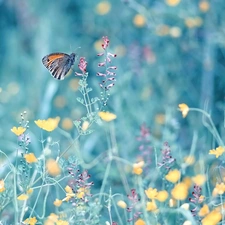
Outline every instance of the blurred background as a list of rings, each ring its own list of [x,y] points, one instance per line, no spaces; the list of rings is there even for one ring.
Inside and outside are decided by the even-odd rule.
[[[97,53],[101,52],[102,36],[108,36],[110,40],[110,52],[117,54],[117,58],[113,59],[112,64],[118,67],[116,85],[113,87],[107,109],[117,115],[114,125],[116,138],[120,156],[133,161],[138,153],[136,140],[141,124],[145,123],[150,129],[152,140],[152,145],[161,148],[165,140],[175,149],[182,149],[189,152],[194,131],[198,137],[197,146],[200,152],[208,151],[212,142],[212,137],[203,126],[200,113],[191,112],[185,120],[177,109],[179,103],[185,103],[190,107],[195,107],[204,109],[211,114],[219,133],[223,136],[225,69],[225,0],[208,1],[204,0],[187,1],[181,0],[138,0],[81,1],[75,0],[53,1],[0,0],[0,148],[6,152],[12,153],[16,149],[15,136],[10,130],[13,126],[18,126],[21,111],[27,110],[27,118],[30,122],[31,148],[38,155],[41,151],[39,140],[40,132],[33,121],[39,119],[60,116],[61,120],[59,126],[62,130],[54,131],[53,138],[63,144],[62,129],[73,137],[77,136],[73,121],[85,115],[85,108],[75,100],[80,96],[78,89],[78,78],[72,74],[62,81],[54,80],[43,65],[41,59],[46,55],[53,52],[76,53],[79,57],[84,56],[88,62],[89,84],[93,89],[91,96],[99,96],[100,90],[99,85],[100,79],[95,75],[99,71]],[[80,147],[85,158],[90,161],[99,154],[107,149],[107,142],[104,131],[96,125],[96,132],[80,140]],[[78,71],[76,62],[73,70]],[[101,170],[96,174],[101,176]]]

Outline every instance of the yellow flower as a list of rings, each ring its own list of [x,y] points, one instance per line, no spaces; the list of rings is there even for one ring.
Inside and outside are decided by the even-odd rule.
[[[154,200],[150,201],[152,202],[147,202],[146,206],[146,210],[149,211],[153,211],[157,210],[157,206]]]
[[[57,207],[61,206],[62,202],[62,200],[56,199],[53,204]]]
[[[32,217],[34,218],[27,218],[24,222],[25,224],[34,225],[38,222],[37,221],[36,217]]]
[[[215,157],[217,158],[222,155],[225,151],[224,147],[220,146],[215,149],[210,150],[209,153],[210,154],[217,156]]]
[[[122,208],[125,209],[127,208],[127,204],[123,201],[121,200],[117,202],[117,205]]]
[[[66,193],[67,191],[66,196],[62,201],[68,201],[73,197],[75,196],[75,192],[74,194],[73,191],[71,187],[67,185],[65,188]]]
[[[102,111],[98,113],[99,117],[103,120],[107,122],[109,122],[117,118],[118,117],[114,114],[109,112],[104,112]]]
[[[79,198],[79,199],[84,197],[86,192],[87,194],[89,191],[90,190],[83,187],[81,189],[80,187],[77,191],[77,195],[76,193],[77,198]]]
[[[19,200],[24,201],[28,199],[30,197],[26,194],[22,194],[16,198]]]
[[[188,188],[190,188],[192,184],[192,181],[190,177],[185,177],[182,182],[185,183]]]
[[[140,14],[136,14],[133,20],[134,25],[136,25],[138,27],[143,27],[145,25],[146,21],[145,17],[144,16]]]
[[[215,209],[212,211],[202,219],[201,224],[204,225],[216,225],[221,221],[222,217],[222,215],[220,211],[216,209]]]
[[[146,194],[148,198],[154,200],[152,199],[156,199],[158,194],[157,189],[150,188],[146,190],[145,189],[145,194]]]
[[[181,174],[179,170],[175,169],[176,170],[170,170],[168,174],[165,176],[166,180],[170,181],[168,182],[176,183],[180,178]]]
[[[177,201],[175,199],[171,198],[169,201],[169,206],[171,207],[175,207],[177,205]]]
[[[34,163],[38,161],[34,154],[32,153],[28,153],[30,154],[24,154],[24,159],[25,157],[26,162],[30,164],[30,163]]]
[[[56,223],[56,225],[68,225],[70,224],[66,221],[62,220],[58,220]]]
[[[185,164],[189,165],[189,166],[194,164],[195,162],[195,157],[192,155],[185,157],[184,160]]]
[[[47,131],[50,132],[54,130],[58,127],[58,124],[60,120],[60,117],[55,117],[57,118],[49,118],[46,120],[40,120],[34,121],[36,125],[42,129]]]
[[[162,202],[166,201],[166,200],[168,197],[168,192],[164,190],[163,191],[159,191],[156,198],[158,201]]]
[[[185,118],[187,115],[189,111],[189,107],[185,104],[183,103],[178,105],[179,107],[179,109],[182,113],[183,118]]]
[[[22,135],[26,130],[26,128],[22,127],[16,127],[14,126],[11,130],[12,132],[18,136]]]
[[[32,194],[33,193],[33,189],[31,188],[30,188],[25,192],[28,194]]]
[[[133,165],[133,173],[137,175],[138,175],[142,174],[143,170],[142,168],[144,165],[144,161],[139,161],[141,162],[135,163]]]
[[[222,183],[218,184],[220,183],[217,183],[215,189],[214,187],[213,194],[211,195],[216,196],[217,194],[221,195],[224,194],[225,190],[225,185],[222,181]]]
[[[203,12],[207,12],[209,10],[210,6],[209,2],[205,0],[201,1],[199,3],[199,9]]]
[[[203,206],[199,211],[198,215],[201,217],[205,216],[209,213],[209,209],[208,205],[204,204]]]
[[[166,3],[170,6],[175,6],[179,4],[180,2],[180,0],[166,0]]]
[[[60,174],[61,172],[61,170],[57,162],[53,159],[48,159],[46,163],[46,169],[48,173],[52,176],[56,176]]]
[[[0,180],[0,192],[1,192],[5,191],[5,186],[4,188],[5,183],[4,185],[4,180]]]
[[[203,174],[199,174],[194,177],[192,177],[192,180],[196,185],[201,186],[205,183],[206,179],[206,176]]]
[[[53,213],[51,213],[48,217],[48,219],[46,220],[44,225],[55,225],[55,224],[58,220],[59,216]]]
[[[186,184],[181,182],[182,183],[177,184],[171,191],[171,193],[174,199],[175,198],[177,200],[185,200],[187,198],[188,194],[188,188]]]
[[[103,1],[99,3],[98,3],[95,10],[96,10],[96,13],[100,15],[104,15],[108,13],[111,9],[111,3],[107,1]]]
[[[134,224],[135,225],[145,225],[145,224],[144,220],[143,220],[139,218]]]

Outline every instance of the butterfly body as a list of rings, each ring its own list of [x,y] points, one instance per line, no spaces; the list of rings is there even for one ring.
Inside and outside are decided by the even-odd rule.
[[[76,54],[75,53],[71,53],[70,55],[63,53],[53,53],[43,57],[42,61],[43,65],[47,68],[53,77],[60,80],[63,80],[66,75],[74,64],[76,56]]]

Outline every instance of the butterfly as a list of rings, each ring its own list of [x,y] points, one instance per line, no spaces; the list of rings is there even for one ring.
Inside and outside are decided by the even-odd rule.
[[[53,77],[60,80],[63,80],[71,68],[74,64],[76,56],[76,54],[75,53],[71,53],[70,55],[63,53],[51,53],[53,54],[46,55],[42,60],[43,65],[47,68]]]

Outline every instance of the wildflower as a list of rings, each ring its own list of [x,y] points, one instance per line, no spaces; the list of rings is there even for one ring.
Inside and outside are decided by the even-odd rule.
[[[109,13],[109,12],[111,9],[111,5],[109,1],[100,1],[102,2],[98,3],[95,10],[97,14],[101,15],[105,15],[105,14]]]
[[[80,58],[79,62],[78,67],[81,71],[83,73],[79,73],[75,72],[76,76],[82,76],[86,74],[87,60],[86,62],[85,57],[80,57]]]
[[[139,218],[134,224],[135,225],[145,225],[145,224],[144,220],[143,220]]]
[[[179,170],[175,169],[176,170],[170,170],[168,174],[165,176],[166,180],[170,181],[168,182],[176,183],[180,178],[181,174]]]
[[[4,188],[5,183],[4,185],[4,180],[0,180],[0,192],[1,192],[5,191],[5,186]]]
[[[158,201],[162,202],[166,201],[166,200],[168,197],[169,196],[167,191],[163,190],[164,191],[159,191],[156,198]]]
[[[164,143],[164,148],[165,149],[161,150],[162,154],[162,162],[157,164],[159,165],[159,168],[163,167],[168,170],[169,170],[175,161],[176,160],[172,157],[170,148],[167,142]]]
[[[58,220],[56,223],[56,225],[69,225],[69,222],[68,222],[64,220]]]
[[[210,150],[209,153],[210,154],[217,156],[215,157],[217,158],[222,155],[225,151],[225,148],[221,146],[220,146],[215,149]]]
[[[65,188],[66,194],[66,198],[65,198],[61,201],[68,201],[73,197],[75,197],[75,194],[70,186],[67,185]]]
[[[222,217],[222,216],[221,212],[215,209],[215,210],[212,211],[203,218],[201,222],[202,225],[216,225],[221,221]]]
[[[56,199],[53,204],[57,207],[61,206],[62,202],[62,200]]]
[[[187,115],[189,111],[189,107],[185,104],[183,103],[178,105],[179,107],[179,109],[182,113],[183,118],[185,118]]]
[[[18,136],[22,135],[26,130],[26,128],[22,127],[16,127],[14,126],[11,130],[12,132]]]
[[[205,183],[206,179],[206,176],[203,174],[198,174],[197,176],[193,177],[192,176],[192,180],[196,185],[201,186]]]
[[[141,162],[135,163],[133,165],[133,173],[137,175],[138,175],[142,174],[143,170],[142,168],[144,165],[144,161],[139,161]]]
[[[117,118],[118,117],[114,114],[109,112],[104,112],[102,111],[98,113],[99,117],[103,120],[107,122],[109,122]]]
[[[48,173],[52,176],[56,176],[60,174],[61,172],[61,170],[57,162],[53,159],[48,159],[46,163],[46,169]]]
[[[168,4],[170,6],[177,6],[180,2],[180,0],[166,0],[166,4]]]
[[[53,213],[51,213],[48,217],[47,222],[46,220],[45,225],[54,225],[58,220],[59,216]]]
[[[89,128],[89,124],[90,125],[88,121],[84,121],[82,125],[82,128],[80,128],[84,131],[85,131]]]
[[[34,154],[32,153],[28,153],[30,154],[24,154],[24,157],[27,163],[32,164],[30,163],[34,163],[38,161]]]
[[[124,209],[127,208],[127,204],[123,201],[121,200],[117,202],[117,205],[122,208]]]
[[[204,217],[205,216],[209,213],[209,209],[208,205],[204,204],[202,208],[200,209],[198,214],[200,217]]]
[[[33,189],[31,188],[30,188],[25,192],[28,194],[32,194],[33,193]]]
[[[27,218],[24,222],[25,224],[34,225],[38,222],[37,221],[36,217],[32,217],[34,218]]]
[[[192,185],[192,179],[189,177],[185,177],[182,182],[185,183],[188,188],[190,188]]]
[[[143,27],[145,25],[146,21],[145,17],[144,16],[140,14],[136,14],[133,20],[134,25],[138,27]]]
[[[16,198],[19,200],[24,201],[28,199],[30,197],[26,194],[22,194]]]
[[[179,207],[182,208],[186,210],[189,210],[190,204],[186,203],[183,204]]]
[[[209,10],[210,6],[209,2],[205,0],[203,0],[199,2],[199,9],[203,12],[205,13],[206,12]]]
[[[184,160],[185,164],[187,164],[189,166],[194,164],[195,162],[195,157],[192,155],[185,157]]]
[[[197,186],[199,185],[194,185],[194,191],[192,192],[192,196],[194,197],[190,198],[189,197],[189,201],[193,203],[194,206],[195,204],[195,206],[191,211],[192,215],[195,216],[196,216],[198,211],[199,211],[199,204],[203,202],[204,198],[205,197],[201,195],[201,191],[202,191],[201,187]]]
[[[89,192],[89,190],[84,187],[79,188],[77,191],[77,195],[76,193],[77,198],[81,199],[84,198],[85,194]]]
[[[150,201],[152,202],[147,202],[146,206],[146,210],[149,211],[153,211],[157,210],[157,206],[154,200]]]
[[[179,183],[176,185],[175,186],[171,191],[171,193],[174,199],[179,200],[183,200],[187,198],[188,194],[188,188],[186,184],[182,182],[180,183]]]
[[[40,120],[34,121],[36,125],[42,129],[47,131],[50,132],[54,130],[58,127],[58,122],[59,124],[60,118],[58,117],[54,118],[49,118],[46,120]]]
[[[213,191],[213,196],[216,196],[217,194],[221,195],[224,194],[225,190],[225,185],[222,181],[222,183],[217,183],[216,186]]]
[[[158,194],[157,189],[150,188],[146,190],[145,189],[145,194],[146,194],[148,198],[154,200],[152,199],[156,199]]]
[[[175,207],[177,205],[177,201],[175,199],[171,198],[169,201],[169,206],[171,207]]]

